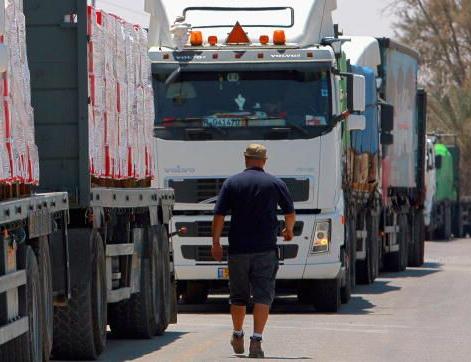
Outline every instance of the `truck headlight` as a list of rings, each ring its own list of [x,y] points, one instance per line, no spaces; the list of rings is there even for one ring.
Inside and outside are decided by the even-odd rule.
[[[311,253],[315,254],[320,253],[328,252],[330,246],[331,230],[330,221],[322,221],[320,222],[316,222],[314,229],[314,233],[312,237],[312,246]]]

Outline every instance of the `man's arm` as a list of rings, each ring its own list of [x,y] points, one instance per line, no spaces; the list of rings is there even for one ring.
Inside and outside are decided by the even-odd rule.
[[[225,218],[223,215],[215,215],[213,219],[212,230],[212,235],[213,239],[212,246],[212,253],[213,257],[216,261],[221,262],[223,257],[223,249],[220,243],[220,238],[222,234],[224,228],[224,224]]]
[[[226,180],[224,183],[218,196],[214,212],[215,215],[213,219],[212,230],[213,241],[212,246],[212,256],[216,261],[221,262],[223,257],[223,249],[220,243],[220,239],[224,228],[224,222],[225,216],[231,208],[230,181]]]
[[[291,241],[294,237],[294,228],[296,221],[296,216],[294,207],[294,203],[289,191],[285,183],[280,180],[279,183],[279,205],[284,213],[285,217],[285,228],[282,232],[283,238],[284,236],[285,241]]]
[[[285,228],[282,233],[283,237],[284,237],[285,241],[291,241],[294,237],[294,228],[296,221],[296,215],[293,211],[293,213],[285,215]]]

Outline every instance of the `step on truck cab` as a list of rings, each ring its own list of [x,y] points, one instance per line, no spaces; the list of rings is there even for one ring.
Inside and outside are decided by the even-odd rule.
[[[156,156],[159,187],[170,187],[176,190],[175,229],[186,228],[188,232],[175,240],[175,265],[180,294],[187,303],[198,303],[206,301],[209,290],[227,286],[227,260],[217,264],[211,257],[211,224],[214,205],[224,181],[244,168],[243,151],[249,143],[262,143],[269,149],[270,158],[266,170],[284,180],[293,196],[298,217],[293,242],[286,243],[279,239],[280,269],[277,282],[278,288],[294,291],[302,301],[314,304],[319,310],[334,311],[338,309],[342,295],[348,300],[350,287],[349,266],[349,249],[345,241],[345,217],[343,184],[344,166],[344,129],[363,129],[364,117],[360,115],[345,120],[346,111],[364,111],[364,77],[346,74],[346,66],[331,15],[336,6],[336,0],[266,1],[197,1],[187,4],[166,0],[150,0],[145,3],[152,19],[149,34],[156,106]],[[228,217],[223,242],[227,246]]]
[[[98,135],[92,132],[92,94],[90,88],[90,17],[99,14],[84,0],[24,0],[24,13],[26,20],[26,44],[31,72],[32,105],[35,110],[35,137],[39,149],[40,183],[37,191],[46,193],[0,202],[0,223],[2,230],[0,241],[0,361],[48,361],[51,354],[56,359],[97,359],[105,347],[108,324],[116,338],[149,338],[164,333],[169,323],[176,323],[176,288],[172,260],[171,221],[175,196],[173,190],[150,187],[150,179],[122,179],[94,176],[89,151],[99,145]],[[97,154],[107,155],[108,146]],[[136,120],[130,119],[130,128]]]

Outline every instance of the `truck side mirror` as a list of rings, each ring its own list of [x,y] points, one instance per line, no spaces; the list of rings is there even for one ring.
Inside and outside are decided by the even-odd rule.
[[[390,145],[394,144],[394,138],[393,134],[389,133],[382,133],[380,139],[381,137],[381,144],[384,145]]]
[[[360,75],[352,74],[347,74],[347,108],[350,113],[359,112],[365,112],[366,106],[366,92],[365,77]]]
[[[362,115],[350,115],[348,118],[347,122],[347,126],[349,131],[362,131],[366,129],[366,117]]]
[[[393,106],[389,104],[382,104],[381,107],[381,131],[384,133],[391,133],[394,129],[394,106]]]
[[[435,158],[435,166],[437,170],[442,168],[442,166],[443,156],[439,155],[436,155]]]

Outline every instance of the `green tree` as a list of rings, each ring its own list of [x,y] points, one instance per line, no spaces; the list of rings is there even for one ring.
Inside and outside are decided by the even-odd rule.
[[[396,25],[397,32],[402,41],[415,49],[421,54],[422,64],[421,81],[429,93],[429,130],[434,131],[438,130],[457,134],[462,151],[462,184],[464,193],[471,195],[471,0],[394,0],[390,7],[398,16],[399,20]]]

